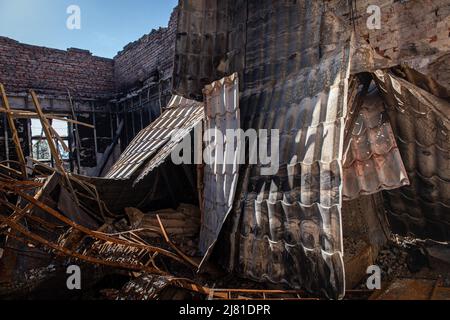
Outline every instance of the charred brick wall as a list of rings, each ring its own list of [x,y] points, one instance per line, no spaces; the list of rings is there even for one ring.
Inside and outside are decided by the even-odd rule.
[[[24,44],[8,38],[0,37],[0,82],[4,83],[6,88],[10,92],[21,92],[33,89],[50,93],[66,93],[68,88],[74,96],[94,97],[106,96],[114,92],[114,60],[93,56],[89,51],[71,48],[66,51]]]
[[[398,1],[390,0],[362,0],[357,2],[357,20],[360,33],[383,57],[397,62],[400,60],[422,60],[430,56],[444,52],[448,52],[450,48],[450,25],[448,19],[450,12],[450,8],[447,0]],[[366,25],[366,21],[374,14],[366,12],[369,5],[376,5],[380,10],[380,20],[381,24],[380,29],[369,29]]]
[[[129,44],[114,58],[115,64],[115,77],[117,89],[122,92],[133,88],[139,88],[151,82],[157,82],[161,79],[167,79],[172,77],[177,25],[177,8],[175,8],[168,23],[168,27],[155,30],[136,41]]]

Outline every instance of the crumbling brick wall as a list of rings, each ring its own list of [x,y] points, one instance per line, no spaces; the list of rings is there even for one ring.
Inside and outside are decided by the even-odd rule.
[[[112,141],[118,125],[123,121],[125,126],[121,134],[120,147],[122,151],[141,129],[157,118],[172,94],[172,81],[178,13],[176,7],[171,16],[168,27],[155,30],[136,41],[129,44],[113,59],[95,57],[88,51],[77,49],[60,50],[23,44],[8,38],[0,37],[0,82],[5,84],[8,96],[16,109],[33,110],[33,105],[25,93],[30,89],[36,89],[40,95],[42,108],[47,112],[60,113],[71,113],[70,105],[67,99],[67,88],[71,93],[78,120],[95,125],[96,130],[79,126],[79,133],[81,140],[81,166],[84,174],[90,175],[103,160],[103,154]],[[4,117],[0,119],[0,160],[13,159],[14,153],[13,145],[4,129]],[[25,143],[29,140],[22,131],[19,136]],[[116,105],[113,112],[108,106]],[[26,156],[31,152],[26,149]]]
[[[161,79],[167,79],[172,77],[173,66],[177,25],[177,9],[175,8],[171,16],[168,27],[155,30],[136,41],[129,44],[114,58],[115,64],[115,72],[116,86],[119,91],[125,91],[135,87],[141,87],[146,84],[159,81]]]
[[[110,95],[114,90],[114,61],[110,59],[93,56],[89,51],[71,48],[66,51],[24,44],[8,38],[0,37],[0,82],[4,83],[8,92],[23,92],[32,89],[43,91],[47,93],[66,93],[68,88],[74,96],[95,97]]]

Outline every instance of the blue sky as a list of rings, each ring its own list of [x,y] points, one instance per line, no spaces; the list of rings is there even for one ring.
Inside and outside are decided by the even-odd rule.
[[[136,40],[153,29],[167,26],[171,12],[179,0],[0,0],[0,36],[5,36],[25,43],[61,49],[66,49],[72,47],[90,50],[95,55],[111,58],[128,43]],[[81,30],[69,30],[66,26],[66,22],[69,15],[65,12],[70,5],[78,5],[81,10]]]

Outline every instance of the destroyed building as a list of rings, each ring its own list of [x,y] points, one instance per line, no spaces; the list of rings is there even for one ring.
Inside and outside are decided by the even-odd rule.
[[[414,298],[449,298],[450,282],[450,187],[450,0],[403,1],[385,0],[366,1],[328,0],[322,1],[180,0],[166,28],[157,29],[125,47],[114,59],[99,58],[82,49],[58,50],[27,45],[0,36],[0,81],[3,85],[0,126],[0,241],[0,295],[25,295],[56,276],[60,267],[76,263],[90,265],[97,280],[118,273],[128,281],[112,295],[119,299],[165,299],[198,296],[222,299],[235,297],[322,298],[339,299],[354,297],[367,276],[367,266],[380,265],[388,276],[398,268],[401,286],[418,280],[412,276],[405,280],[401,268],[417,273],[435,259],[443,264],[420,283],[426,288]],[[279,155],[279,169],[271,175],[263,174],[268,163],[248,161],[255,149],[250,140],[241,145],[213,139],[215,149],[227,151],[234,163],[224,165],[215,158],[209,164],[175,164],[170,157],[188,136],[198,143],[195,131],[211,129],[224,134],[228,130],[279,130],[278,149],[268,148]],[[368,26],[371,4],[381,8],[381,29]],[[272,147],[275,137],[270,136],[263,142]],[[237,161],[242,153],[246,158],[243,165]],[[394,245],[397,258],[388,252]],[[385,290],[378,298],[390,298]]]

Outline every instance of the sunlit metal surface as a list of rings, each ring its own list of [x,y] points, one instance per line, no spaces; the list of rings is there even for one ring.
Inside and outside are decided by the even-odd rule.
[[[343,169],[344,175],[343,184],[344,200],[352,200],[364,195],[370,195],[385,190],[392,190],[409,184],[409,180],[402,160],[392,128],[385,109],[383,101],[375,87],[375,90],[365,98],[364,103],[358,113],[352,116],[356,117],[351,133],[351,139],[347,147],[346,156]]]
[[[179,141],[192,130],[196,123],[202,119],[203,115],[203,104],[192,100],[186,99],[180,96],[173,96],[166,109],[162,115],[154,122],[138,134],[123,153],[119,159],[106,176],[106,178],[115,179],[128,179],[149,160],[152,162],[145,168],[144,175],[153,169],[153,167],[161,162],[161,158],[165,158],[170,155],[171,148],[164,149],[159,153],[160,149],[164,148],[168,144],[173,147],[172,136],[182,134]],[[150,159],[156,157],[157,160]]]
[[[232,209],[237,183],[238,183],[240,146],[236,140],[230,141],[226,140],[227,130],[236,130],[240,128],[239,89],[238,76],[236,74],[217,81],[206,87],[203,92],[205,96],[206,120],[207,140],[212,142],[214,150],[214,159],[204,166],[204,213],[200,235],[200,252],[207,255],[216,241],[222,228],[225,219]],[[219,142],[217,138],[213,139],[210,134],[213,129],[216,134],[219,133],[225,138]],[[233,162],[228,163],[229,159]]]

